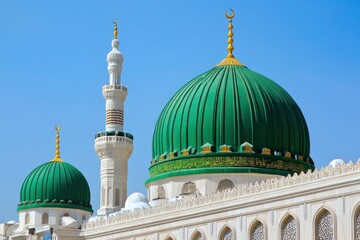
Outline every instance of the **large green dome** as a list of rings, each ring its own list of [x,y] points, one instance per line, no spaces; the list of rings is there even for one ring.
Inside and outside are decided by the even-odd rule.
[[[63,161],[59,158],[55,158],[54,160],[41,165],[35,169],[27,176],[22,185],[20,193],[20,202],[18,205],[18,211],[27,209],[38,208],[68,208],[84,210],[92,213],[93,211],[90,202],[90,190],[87,181],[82,173],[72,165]]]
[[[174,176],[206,173],[243,172],[271,173],[285,175],[314,168],[310,155],[310,143],[307,125],[301,110],[291,96],[281,87],[271,80],[239,64],[226,64],[217,66],[193,79],[182,87],[167,103],[159,117],[153,134],[153,158],[150,168],[150,178],[147,182]]]

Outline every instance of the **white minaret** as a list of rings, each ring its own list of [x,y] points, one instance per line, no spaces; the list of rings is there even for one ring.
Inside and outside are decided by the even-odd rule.
[[[128,161],[133,150],[133,138],[131,134],[124,132],[124,104],[127,94],[127,87],[121,85],[121,75],[123,59],[123,55],[118,51],[119,45],[119,41],[117,38],[117,22],[114,20],[114,38],[112,41],[112,50],[108,53],[107,57],[109,77],[109,84],[102,87],[103,96],[106,101],[106,131],[97,133],[94,147],[101,163],[100,176],[101,181],[100,198],[100,207],[96,214],[100,215],[104,215],[121,209],[124,205],[127,195]]]

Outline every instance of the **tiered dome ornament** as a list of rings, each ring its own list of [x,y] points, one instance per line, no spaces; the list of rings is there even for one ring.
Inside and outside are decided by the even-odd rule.
[[[153,157],[150,168],[150,176],[147,183],[171,177],[188,175],[212,173],[258,173],[282,175],[305,172],[309,169],[314,169],[314,164],[310,156],[310,144],[308,128],[302,112],[291,96],[280,86],[268,78],[249,69],[239,62],[233,55],[233,30],[232,20],[234,16],[234,12],[230,16],[224,13],[229,20],[228,47],[228,56],[212,69],[196,77],[179,89],[166,105],[159,117],[153,134]]]
[[[60,156],[60,127],[56,127],[57,134],[56,137],[56,147],[55,156],[51,161],[41,165],[33,170],[25,179],[22,185],[20,193],[20,202],[18,205],[17,211],[39,208],[66,208],[83,210],[89,212],[93,212],[90,202],[90,190],[87,181],[81,172],[73,166],[63,161]]]

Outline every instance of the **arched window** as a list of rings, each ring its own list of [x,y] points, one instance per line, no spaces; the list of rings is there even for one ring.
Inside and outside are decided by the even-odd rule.
[[[296,240],[297,238],[297,228],[295,218],[290,215],[286,217],[281,226],[281,240]]]
[[[355,237],[354,235],[355,240],[360,240],[360,208],[359,208],[356,213],[355,215],[354,222],[354,231]]]
[[[165,199],[166,197],[166,195],[165,190],[163,186],[162,186],[158,188],[158,199]]]
[[[181,194],[185,195],[188,194],[196,194],[196,186],[194,182],[188,182],[184,184],[182,188]]]
[[[218,185],[217,187],[217,191],[221,192],[222,191],[229,189],[231,189],[235,187],[232,181],[228,179],[223,179],[225,180],[221,180]]]
[[[205,236],[203,236],[203,234],[201,232],[197,231],[192,235],[191,240],[205,240]]]
[[[63,216],[65,217],[69,216],[69,213],[66,212],[66,214],[65,212]]]
[[[49,217],[48,213],[44,213],[43,215],[42,213],[42,224],[48,224],[49,222]]]
[[[251,229],[250,235],[250,239],[253,240],[264,240],[265,238],[265,231],[264,226],[260,221],[256,221],[253,225]]]
[[[230,228],[226,226],[226,227],[223,228],[219,237],[220,240],[231,240],[233,239],[233,235],[231,230]]]
[[[118,189],[116,189],[115,198],[115,206],[119,206],[120,204],[120,190]]]
[[[30,222],[30,214],[28,213],[26,213],[25,218],[25,224],[29,224]]]
[[[318,240],[325,240],[323,239],[329,240],[333,240],[334,238],[334,222],[333,218],[331,214],[328,210],[324,209],[321,211],[320,211],[316,218],[315,225],[315,239]]]
[[[168,236],[163,240],[173,240],[175,239],[170,236]]]
[[[101,199],[101,206],[105,206],[105,188],[102,188]]]

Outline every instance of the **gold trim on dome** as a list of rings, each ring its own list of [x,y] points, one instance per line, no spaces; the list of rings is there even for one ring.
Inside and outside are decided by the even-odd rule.
[[[230,8],[231,14],[232,15],[228,16],[225,10],[225,15],[228,20],[229,18],[229,22],[228,29],[229,29],[228,36],[228,41],[227,39],[228,44],[227,51],[228,49],[228,54],[224,60],[220,62],[217,66],[231,65],[244,66],[244,65],[239,62],[234,56],[232,52],[233,52],[234,48],[233,43],[233,33],[232,31],[233,27],[232,23],[232,19],[235,15],[234,11],[231,9]]]
[[[222,146],[220,146],[220,152],[232,152],[230,148],[230,146],[224,145]]]
[[[236,58],[229,58],[227,57],[223,60],[217,65],[216,66],[232,65],[243,66],[244,66],[243,64],[239,62]]]
[[[181,152],[183,156],[184,155],[189,155],[189,151],[186,149]]]
[[[201,153],[208,153],[212,152],[211,149],[211,147],[209,146],[205,146],[204,148],[203,146]]]
[[[263,148],[262,150],[262,154],[270,155],[271,154],[271,150],[268,148]]]

